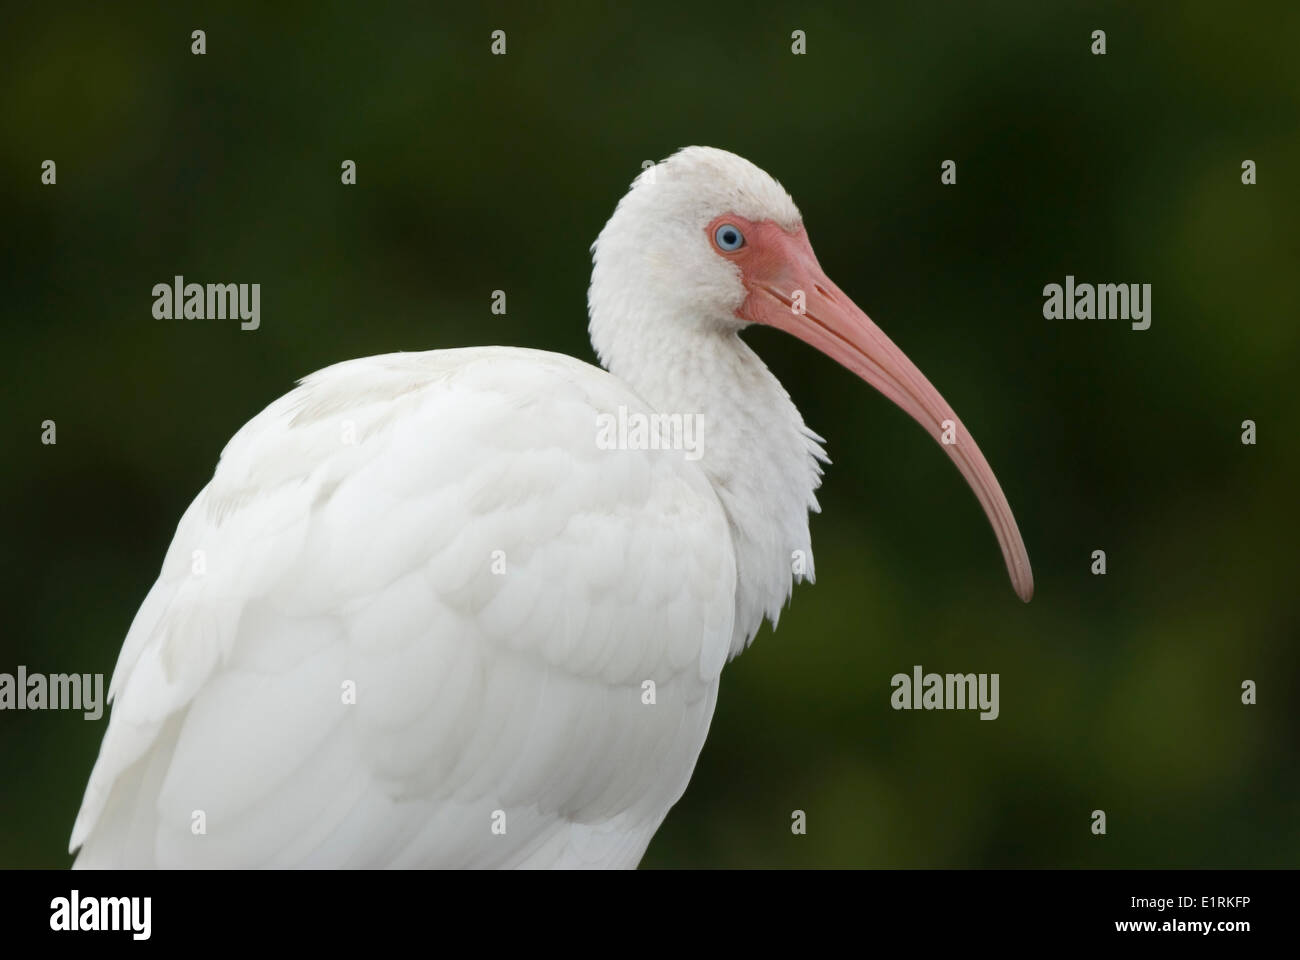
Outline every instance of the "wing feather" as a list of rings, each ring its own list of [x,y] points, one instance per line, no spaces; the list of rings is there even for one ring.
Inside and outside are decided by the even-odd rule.
[[[321,370],[251,420],[228,444],[211,481],[183,516],[160,573],[127,634],[109,689],[115,705],[71,840],[80,866],[358,866],[633,865],[687,781],[703,742],[732,633],[736,572],[726,517],[703,472],[678,451],[607,451],[596,446],[596,413],[649,409],[620,382],[598,369],[555,354],[500,348],[378,356]],[[655,682],[655,704],[641,701],[645,680]]]

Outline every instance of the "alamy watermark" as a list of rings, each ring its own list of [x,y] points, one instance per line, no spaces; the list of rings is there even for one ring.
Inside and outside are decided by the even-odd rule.
[[[148,940],[151,935],[151,914],[152,898],[148,896],[98,897],[83,896],[74,888],[68,897],[57,897],[51,900],[50,930],[58,932],[129,932],[134,940]]]
[[[999,674],[951,674],[923,673],[921,665],[915,665],[912,674],[898,673],[891,678],[891,686],[895,688],[890,700],[894,710],[980,709],[980,720],[993,720],[999,716]]]
[[[86,720],[97,720],[102,716],[104,703],[103,694],[103,674],[58,674],[28,673],[25,666],[19,664],[16,674],[0,673],[0,710],[81,710]]]
[[[631,412],[623,405],[619,405],[617,414],[598,413],[596,417],[596,446],[603,450],[683,450],[685,460],[692,461],[701,459],[703,442],[703,416],[699,414],[671,414]]]
[[[1048,319],[1117,319],[1131,321],[1132,330],[1147,330],[1151,324],[1151,284],[1104,284],[1076,283],[1073,275],[1066,275],[1064,286],[1052,283],[1043,287],[1043,318]]]
[[[260,283],[207,283],[185,283],[182,275],[176,275],[172,283],[158,283],[151,289],[154,300],[152,314],[155,319],[241,319],[240,328],[247,331],[257,330],[260,325]]]

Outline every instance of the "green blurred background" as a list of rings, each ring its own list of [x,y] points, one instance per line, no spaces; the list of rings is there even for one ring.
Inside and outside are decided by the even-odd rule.
[[[156,574],[180,513],[206,481],[228,436],[304,374],[347,357],[473,344],[522,344],[592,358],[585,334],[589,246],[641,163],[697,142],[735,150],[779,177],[799,203],[823,266],[927,373],[977,435],[1015,510],[1038,576],[1033,604],[1016,601],[984,517],[956,471],[921,429],[874,392],[803,345],[770,330],[748,336],[828,443],[832,460],[813,527],[819,577],[725,674],[713,729],[689,789],[652,843],[645,865],[1252,866],[1300,864],[1300,728],[1296,548],[1300,117],[1297,4],[1002,4],[585,6],[480,5],[473,11],[306,4],[137,9],[78,3],[10,9],[0,44],[0,207],[5,348],[1,671],[111,671],[125,630]],[[59,866],[104,726],[71,713],[0,713],[0,866]],[[173,277],[262,283],[262,329],[244,334],[233,321],[154,321],[151,287]],[[929,670],[1001,673],[1001,714],[891,711],[889,677],[916,664]],[[1152,328],[1136,334],[1122,321],[1044,321],[1042,287],[1070,273],[1080,281],[1152,283]],[[490,31],[507,30],[508,55],[489,55]],[[491,290],[508,291],[508,316],[490,314]],[[1108,55],[1090,55],[1091,30],[1107,30]],[[1258,706],[1240,704],[1242,680],[1259,682]],[[939,185],[944,159],[958,161],[958,185]],[[40,185],[42,160],[57,161],[58,186]],[[1092,550],[1107,550],[1108,575],[1090,575]],[[190,55],[192,29],[207,30],[207,55]],[[358,185],[340,185],[342,160],[357,161]],[[1257,161],[1259,185],[1241,185],[1242,160]],[[791,810],[807,811],[808,835],[791,835]],[[44,419],[57,421],[57,447],[39,443]],[[1239,442],[1245,418],[1258,421],[1258,445]],[[790,54],[791,30],[807,32],[807,55]],[[1095,808],[1109,815],[1105,838],[1089,832]]]

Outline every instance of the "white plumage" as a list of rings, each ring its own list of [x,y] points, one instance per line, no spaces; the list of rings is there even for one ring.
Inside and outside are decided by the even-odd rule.
[[[744,648],[765,616],[774,620],[793,586],[792,553],[802,553],[812,574],[807,512],[815,508],[821,450],[780,385],[738,337],[751,288],[748,268],[717,254],[704,228],[722,214],[799,230],[798,211],[778,184],[751,164],[723,151],[689,147],[637,181],[597,241],[590,301],[592,340],[611,373],[558,354],[499,347],[398,354],[345,362],[315,373],[244,426],[226,446],[213,478],[182,517],[161,572],[130,628],[111,683],[112,716],[70,840],[79,866],[635,866],[667,811],[683,792],[705,739],[724,662]],[[678,450],[604,450],[595,442],[597,417],[623,407],[628,413],[681,412],[702,418],[704,457],[694,462]]]

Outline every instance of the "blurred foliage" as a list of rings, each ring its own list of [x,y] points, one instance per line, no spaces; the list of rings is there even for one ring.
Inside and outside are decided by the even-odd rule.
[[[827,441],[832,459],[813,526],[819,577],[725,674],[714,725],[691,786],[651,845],[646,865],[1099,866],[1300,864],[1296,523],[1300,108],[1298,5],[1017,3],[621,6],[215,5],[186,9],[74,3],[9,9],[0,47],[0,209],[7,373],[3,380],[3,671],[109,671],[183,509],[209,476],[226,438],[301,375],[347,357],[472,344],[518,344],[592,357],[584,335],[588,247],[641,163],[697,142],[734,149],[779,177],[800,205],[823,266],[916,361],[976,432],[1014,507],[1038,575],[1034,603],[1016,601],[981,512],[954,469],[916,425],[851,376],[797,342],[766,330],[749,337]],[[67,713],[0,713],[0,866],[58,866],[104,727]],[[889,709],[889,676],[920,663],[928,670],[1001,673],[1001,718]],[[236,322],[153,320],[151,286],[172,277],[262,283],[262,329],[242,334]],[[1070,273],[1080,281],[1152,283],[1152,329],[1135,334],[1124,321],[1044,321],[1041,289]],[[489,314],[491,290],[508,290],[509,315]],[[507,57],[487,53],[494,28],[508,31]],[[1259,705],[1241,706],[1241,680],[1259,682]],[[1107,810],[1108,836],[1091,836],[1089,812]],[[58,421],[58,446],[38,443],[43,419]],[[1238,442],[1244,418],[1259,422],[1258,446]],[[809,835],[791,836],[791,810],[807,810]],[[58,186],[40,185],[40,162],[57,160]],[[1089,553],[1107,550],[1109,574],[1090,575]],[[958,161],[958,185],[939,185],[943,159]],[[358,186],[339,185],[342,160],[357,161]],[[1107,30],[1108,55],[1090,55],[1091,30]],[[1258,186],[1240,184],[1242,160],[1258,162]],[[207,55],[190,55],[193,28],[207,30]],[[794,28],[807,31],[807,55],[789,53]]]

